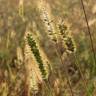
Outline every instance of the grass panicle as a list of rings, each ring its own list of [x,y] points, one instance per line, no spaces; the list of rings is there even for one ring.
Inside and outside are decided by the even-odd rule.
[[[36,44],[36,42],[33,38],[31,34],[30,36],[28,33],[27,40],[28,38],[28,43],[31,48],[31,50],[35,57],[37,62],[38,62],[39,67],[42,75],[43,79],[46,79],[46,74],[47,76],[46,70],[45,70],[43,62],[41,57],[40,54],[39,50]]]
[[[66,25],[68,24],[63,23],[63,20],[59,25],[58,23],[59,34],[62,39],[62,41],[66,50],[67,53],[75,53],[76,51],[76,45],[74,40],[71,35],[71,33],[68,26]]]

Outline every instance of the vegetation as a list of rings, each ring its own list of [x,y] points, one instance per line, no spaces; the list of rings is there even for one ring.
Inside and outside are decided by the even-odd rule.
[[[96,96],[96,43],[95,45],[96,39],[96,34],[95,30],[96,26],[96,0],[0,0],[0,96]]]

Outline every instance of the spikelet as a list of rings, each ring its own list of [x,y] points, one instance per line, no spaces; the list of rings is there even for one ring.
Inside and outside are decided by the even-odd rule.
[[[59,35],[61,36],[64,44],[65,49],[66,47],[66,52],[68,53],[72,53],[76,52],[76,45],[74,39],[72,37],[71,33],[69,29],[69,26],[65,23],[62,21],[62,22],[58,24],[59,33],[61,33]]]
[[[42,75],[42,77],[45,81],[47,74],[47,73],[44,66],[42,59],[40,55],[40,53],[35,41],[32,36],[33,35],[29,35],[28,33],[27,40],[28,38],[28,43],[31,49],[32,53],[33,53],[35,58],[37,62]]]
[[[76,51],[76,46],[74,41],[72,37],[68,36],[65,40],[64,38],[65,49],[66,47],[66,52],[71,53],[77,52]]]
[[[66,25],[63,21],[63,20],[59,22],[58,27],[59,31],[59,35],[60,35],[64,38],[66,38],[67,35],[69,35],[69,27],[67,23]]]
[[[38,92],[39,88],[38,90],[38,85],[36,79],[36,72],[35,74],[34,70],[32,70],[32,73],[29,80],[30,84],[30,88],[31,92],[35,93]]]

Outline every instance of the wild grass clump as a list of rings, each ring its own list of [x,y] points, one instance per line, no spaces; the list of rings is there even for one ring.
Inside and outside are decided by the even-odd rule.
[[[96,86],[95,82],[96,82],[95,74],[96,74],[95,54],[95,50],[94,46],[95,42],[95,38],[94,40],[94,44],[93,43],[93,38],[90,33],[90,29],[88,25],[87,16],[84,17],[86,17],[87,25],[90,37],[91,43],[90,41],[91,44],[89,44],[88,38],[86,39],[84,38],[88,37],[84,32],[83,36],[82,34],[83,30],[85,32],[85,23],[80,22],[79,21],[79,17],[81,13],[76,15],[71,11],[78,12],[78,13],[82,11],[80,10],[75,8],[71,8],[71,3],[73,7],[73,5],[79,3],[79,0],[78,2],[62,0],[20,0],[0,0],[0,10],[1,8],[0,15],[0,96],[36,96],[72,96],[95,96]],[[70,16],[65,16],[64,13],[66,9],[67,11]],[[71,22],[73,24],[72,27],[72,31],[73,30],[71,33],[71,28],[69,26]],[[90,1],[89,7],[93,6]],[[65,21],[67,20],[68,20],[69,24],[68,25]],[[67,4],[68,4],[68,7],[62,5]],[[81,23],[82,26],[78,26],[79,23]],[[90,51],[90,45],[93,46],[92,47]],[[84,4],[83,7],[84,12],[87,10],[84,10]],[[26,35],[29,31],[30,34]],[[35,26],[32,26],[33,22]],[[46,57],[50,57],[50,60]],[[53,59],[53,62],[49,61]],[[67,8],[68,8],[70,9],[68,11]],[[65,17],[68,18],[65,20]],[[60,16],[60,20],[58,19]],[[16,2],[16,4],[13,3]],[[73,18],[76,17],[76,19]],[[18,2],[18,7],[17,5]],[[30,29],[29,27],[30,24]],[[74,38],[73,36],[74,33]],[[19,50],[18,52],[16,51]],[[20,58],[18,57],[21,56]]]

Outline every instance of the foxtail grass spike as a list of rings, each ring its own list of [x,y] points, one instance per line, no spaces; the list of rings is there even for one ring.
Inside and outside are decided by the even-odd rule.
[[[66,52],[69,53],[75,53],[76,51],[76,47],[75,42],[70,33],[69,34],[70,31],[67,25],[63,23],[61,23],[58,25],[60,36],[61,37],[64,44],[65,49],[66,47]]]
[[[31,34],[30,36],[28,33],[27,40],[28,38],[28,43],[31,48],[32,53],[33,53],[35,58],[38,63],[39,68],[41,72],[43,79],[47,79],[46,78],[47,73],[44,67],[44,65],[41,57],[40,54],[39,50],[36,44],[36,42],[33,38]]]

